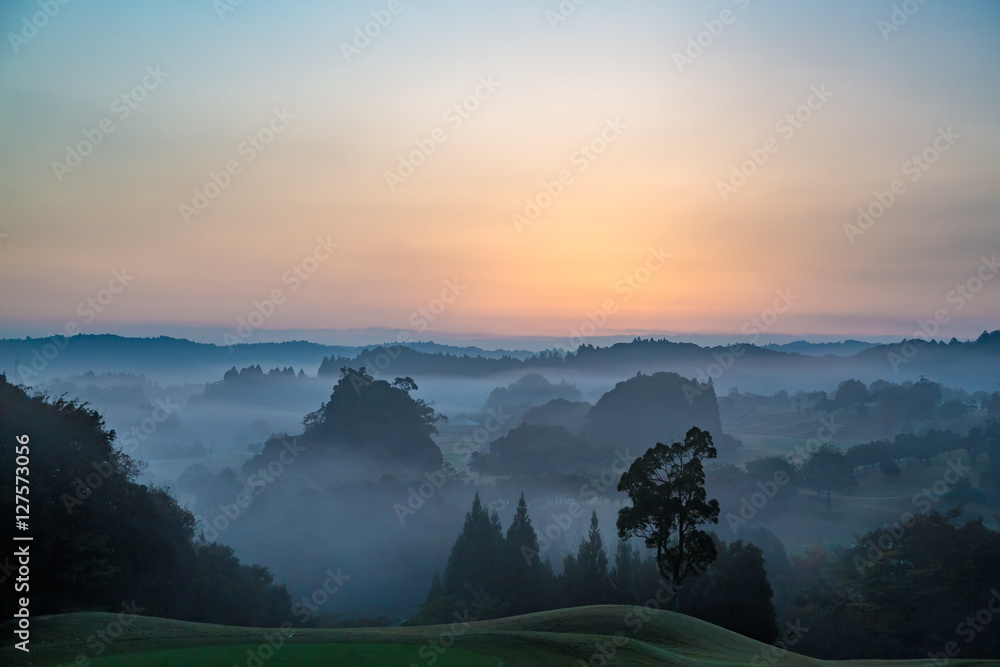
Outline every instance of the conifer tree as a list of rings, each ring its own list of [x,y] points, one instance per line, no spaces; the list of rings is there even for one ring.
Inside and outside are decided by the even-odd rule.
[[[466,515],[462,530],[453,546],[441,584],[441,595],[452,599],[456,609],[472,609],[477,618],[485,618],[503,615],[507,593],[501,573],[502,556],[505,544],[499,519],[495,511],[491,516],[476,493],[471,510]]]

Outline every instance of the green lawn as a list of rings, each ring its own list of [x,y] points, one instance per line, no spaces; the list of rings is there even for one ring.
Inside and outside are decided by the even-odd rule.
[[[426,664],[430,656],[436,656],[434,664],[440,667],[497,667],[497,661],[487,656],[455,648],[436,653],[426,646],[422,657],[419,646],[382,644],[306,644],[284,645],[273,648],[267,644],[241,645],[229,645],[124,654],[92,660],[91,667],[175,667],[209,665],[258,665],[262,663],[303,667],[324,667],[338,665],[382,667],[388,665]]]
[[[776,658],[778,665],[794,667],[923,665],[927,662],[825,662],[789,653],[773,656],[773,648],[710,624],[672,612],[633,607],[608,605],[567,609],[474,623],[458,630],[447,626],[345,629],[296,629],[276,635],[276,630],[210,625],[139,616],[121,631],[113,624],[119,616],[105,613],[77,613],[32,619],[31,654],[15,651],[10,640],[0,650],[0,664],[44,666],[79,664],[83,667],[236,666],[260,667],[281,665],[330,666],[369,665],[411,667],[448,667],[459,665],[578,667],[581,663],[643,667],[657,665],[694,667],[703,665],[723,667],[765,664]],[[116,638],[98,653],[95,637],[115,627]],[[949,667],[1000,666],[1000,661],[950,661]],[[12,623],[3,624],[6,636],[12,636]],[[268,637],[278,648],[260,650],[268,645]]]

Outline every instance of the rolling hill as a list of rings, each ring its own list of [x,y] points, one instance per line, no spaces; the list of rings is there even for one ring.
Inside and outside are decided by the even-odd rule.
[[[499,667],[604,665],[733,666],[781,664],[796,667],[835,665],[879,666],[928,664],[924,661],[868,661],[828,662],[796,655],[677,613],[637,607],[608,605],[566,609],[495,620],[438,626],[334,629],[268,629],[211,625],[140,616],[122,618],[117,614],[90,612],[33,618],[31,654],[25,654],[8,645],[0,650],[2,664],[47,665],[78,664],[96,667],[199,665],[264,665],[274,658],[273,664],[314,665],[495,665]],[[1000,660],[952,660],[949,667],[1000,666]],[[788,631],[789,642],[793,644],[795,633]],[[9,637],[12,623],[4,624]]]

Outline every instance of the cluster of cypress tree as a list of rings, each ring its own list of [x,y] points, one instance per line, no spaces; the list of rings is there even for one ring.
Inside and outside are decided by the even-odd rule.
[[[655,602],[656,608],[672,608],[768,643],[777,636],[776,616],[761,550],[740,540],[728,545],[717,540],[718,559],[701,576],[685,582],[678,596],[661,577],[654,558],[644,558],[631,543],[620,539],[611,564],[602,538],[596,511],[591,514],[589,531],[574,554],[564,556],[561,573],[556,574],[549,559],[540,561],[538,539],[522,492],[512,521],[504,535],[498,514],[489,512],[476,494],[442,576],[435,574],[426,600],[417,619],[421,623],[447,623],[456,620],[480,620],[567,607],[602,604],[642,605]]]

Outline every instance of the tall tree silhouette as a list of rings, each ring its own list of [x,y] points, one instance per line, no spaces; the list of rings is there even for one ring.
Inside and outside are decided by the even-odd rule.
[[[564,559],[564,585],[565,597],[571,604],[579,605],[605,604],[611,599],[611,584],[608,569],[608,558],[603,545],[596,511],[593,510],[588,535],[582,542],[575,557],[571,554]]]
[[[547,563],[542,563],[539,558],[539,543],[528,512],[523,491],[520,496],[515,515],[506,533],[504,578],[510,594],[511,613],[518,614],[533,612],[545,608],[552,585],[552,575],[551,566]]]
[[[683,443],[676,442],[669,446],[658,443],[635,461],[620,479],[618,490],[629,495],[632,504],[619,510],[617,526],[621,540],[633,536],[643,537],[647,547],[656,551],[656,561],[662,576],[678,589],[686,577],[702,572],[716,557],[716,549],[711,536],[698,527],[706,523],[718,523],[719,505],[717,500],[707,500],[703,460],[715,458],[717,454],[709,432],[693,426],[687,433]]]
[[[503,557],[506,545],[497,513],[491,515],[483,506],[477,492],[471,508],[466,515],[462,530],[453,546],[441,583],[441,596],[451,599],[456,610],[468,610],[478,619],[502,616],[507,612],[510,606],[503,576]]]

